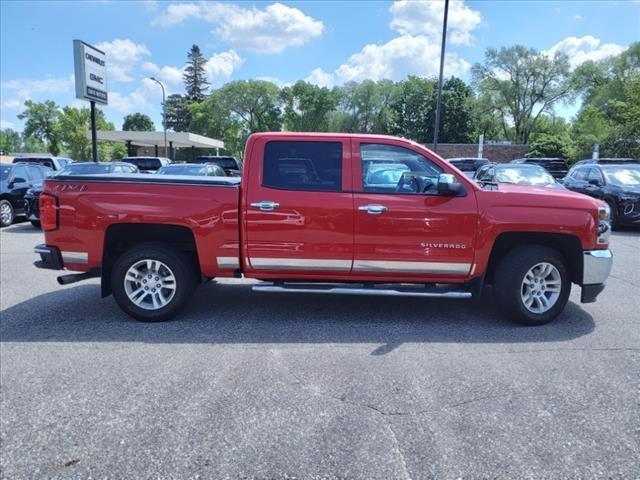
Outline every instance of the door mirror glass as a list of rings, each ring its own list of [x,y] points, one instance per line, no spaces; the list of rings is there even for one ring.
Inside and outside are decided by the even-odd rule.
[[[592,178],[588,180],[588,183],[595,186],[600,186],[601,184],[600,180],[596,178]]]
[[[22,183],[26,183],[26,179],[21,177],[14,177],[12,181],[12,184]]]
[[[453,174],[443,173],[439,175],[438,180],[437,188],[440,195],[449,195],[451,196],[460,194],[463,190],[463,186],[458,182]]]

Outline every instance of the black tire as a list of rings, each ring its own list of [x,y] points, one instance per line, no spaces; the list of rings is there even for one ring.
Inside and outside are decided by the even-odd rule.
[[[33,227],[40,229],[41,228],[41,224],[40,221],[35,220],[31,220],[30,223],[31,223]]]
[[[518,323],[529,326],[543,325],[549,323],[562,312],[566,305],[571,289],[571,282],[564,257],[554,249],[539,245],[528,245],[515,248],[505,255],[500,262],[495,272],[493,284],[494,296],[498,308],[508,318]],[[541,313],[531,312],[525,305],[522,298],[522,284],[526,274],[531,268],[542,262],[550,263],[559,271],[561,281],[560,292],[555,304],[548,311]]]
[[[4,200],[0,200],[0,212],[6,212],[7,215],[0,215],[0,226],[5,227],[9,226],[14,222],[15,218],[15,211],[11,203],[7,200],[3,199]]]
[[[111,272],[111,287],[115,300],[124,312],[136,319],[145,322],[157,322],[169,320],[175,317],[188,301],[196,286],[196,280],[195,267],[186,255],[159,244],[142,244],[126,251],[118,257]],[[130,267],[141,261],[148,259],[155,260],[165,264],[172,272],[175,279],[175,293],[166,305],[155,310],[145,309],[135,304],[129,297],[125,288],[125,277]]]

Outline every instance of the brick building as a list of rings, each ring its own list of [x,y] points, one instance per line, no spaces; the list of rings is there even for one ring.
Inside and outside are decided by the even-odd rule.
[[[504,163],[517,158],[523,158],[530,148],[529,145],[517,144],[513,145],[507,144],[484,144],[483,149],[483,157],[495,162]],[[439,144],[437,153],[444,158],[469,157],[477,157],[478,151],[478,144]],[[426,148],[431,148],[434,146],[427,143]]]

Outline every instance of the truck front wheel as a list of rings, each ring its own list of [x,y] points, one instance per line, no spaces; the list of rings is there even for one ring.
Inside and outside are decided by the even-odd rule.
[[[131,248],[120,255],[114,264],[111,276],[111,288],[116,301],[123,311],[138,320],[148,322],[157,322],[171,319],[185,306],[195,287],[195,278],[193,267],[186,256],[161,245],[151,244],[145,244]]]
[[[495,272],[493,286],[494,294],[498,308],[509,318],[524,325],[542,325],[548,323],[561,313],[567,303],[571,288],[571,283],[563,256],[554,249],[538,245],[530,245],[515,248],[502,259]]]

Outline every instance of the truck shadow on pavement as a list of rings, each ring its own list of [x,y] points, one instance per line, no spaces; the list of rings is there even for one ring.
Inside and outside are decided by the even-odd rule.
[[[122,313],[111,297],[100,299],[100,287],[95,283],[66,288],[38,296],[1,311],[0,338],[3,342],[129,342],[202,344],[371,343],[383,344],[370,354],[381,355],[392,351],[403,343],[508,343],[565,341],[589,334],[596,328],[592,316],[571,301],[561,316],[549,325],[530,328],[514,324],[502,318],[487,299],[480,302],[460,300],[339,296],[304,294],[274,294],[251,292],[251,285],[207,284],[199,288],[190,304],[175,321],[160,323],[140,323]]]

